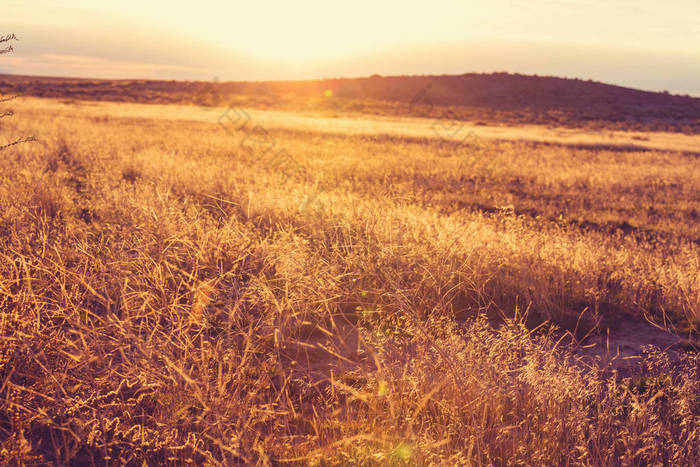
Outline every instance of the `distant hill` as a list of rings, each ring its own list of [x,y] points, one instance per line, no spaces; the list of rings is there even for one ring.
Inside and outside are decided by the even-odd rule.
[[[137,80],[102,80],[0,75],[0,93],[16,92],[28,95],[80,99],[138,102],[226,105],[248,105],[252,107],[360,112],[425,116],[439,115],[448,106],[454,118],[511,124],[534,123],[555,125],[615,128],[622,129],[681,131],[700,134],[700,98],[643,91],[591,81],[501,73],[432,76],[410,76],[327,79],[303,81],[239,82],[212,83],[208,82]]]

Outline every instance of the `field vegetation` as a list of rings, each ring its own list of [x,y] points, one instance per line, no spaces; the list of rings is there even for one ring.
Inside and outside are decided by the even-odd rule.
[[[700,457],[700,358],[697,353],[700,318],[700,162],[690,135],[579,132],[573,139],[558,129],[516,128],[504,131],[476,124],[469,139],[444,138],[435,128],[452,127],[435,119],[286,117],[272,112],[243,112],[239,109],[139,105],[27,98],[16,101],[14,118],[1,121],[3,139],[35,134],[40,141],[5,149],[0,166],[0,464],[107,464],[412,465],[690,465]],[[637,351],[616,347],[615,334],[627,324],[671,330],[679,342],[671,348],[652,347],[640,334]],[[608,344],[590,349],[601,335]]]

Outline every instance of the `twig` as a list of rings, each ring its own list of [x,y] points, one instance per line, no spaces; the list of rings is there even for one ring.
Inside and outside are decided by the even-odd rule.
[[[14,40],[18,40],[18,39],[14,33],[3,36],[0,36],[0,43],[9,42],[7,41]]]
[[[0,146],[0,150],[3,150],[8,148],[19,144],[38,141],[36,137],[32,136],[31,137],[21,138],[11,143],[4,145]]]

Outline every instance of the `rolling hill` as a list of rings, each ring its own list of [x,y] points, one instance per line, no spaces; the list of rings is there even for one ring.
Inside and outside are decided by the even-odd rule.
[[[328,79],[303,81],[231,82],[158,81],[152,80],[104,80],[0,75],[0,92],[46,97],[125,102],[172,103],[224,106],[239,105],[259,108],[334,111],[427,117],[443,114],[447,106],[456,119],[511,124],[534,123],[572,127],[590,127],[700,133],[700,98],[644,91],[591,81],[503,73],[432,76],[408,76]]]

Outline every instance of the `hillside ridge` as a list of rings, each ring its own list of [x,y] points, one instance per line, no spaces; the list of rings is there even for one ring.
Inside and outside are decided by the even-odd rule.
[[[700,98],[641,90],[588,80],[508,73],[502,72],[486,74],[403,76],[374,76],[362,78],[339,78],[298,81],[210,81],[116,80],[0,75],[0,92],[46,97],[58,97],[87,100],[191,104],[224,106],[233,102],[254,107],[311,110],[315,109],[430,116],[432,107],[453,107],[452,116],[457,119],[495,121],[506,123],[536,123],[567,126],[596,126],[636,130],[679,131],[693,133],[700,132]]]

